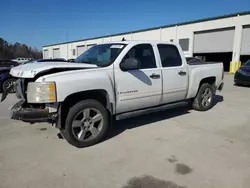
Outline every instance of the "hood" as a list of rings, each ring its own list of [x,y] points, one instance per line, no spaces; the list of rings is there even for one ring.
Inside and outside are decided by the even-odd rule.
[[[98,67],[95,65],[81,63],[77,63],[59,62],[40,62],[38,63],[34,63],[26,64],[15,67],[11,69],[10,73],[13,77],[26,78],[34,78],[37,74],[54,69],[52,70],[57,70],[57,72],[64,71],[79,69],[96,68]]]
[[[250,66],[243,66],[238,69],[240,69],[245,72],[250,72]]]

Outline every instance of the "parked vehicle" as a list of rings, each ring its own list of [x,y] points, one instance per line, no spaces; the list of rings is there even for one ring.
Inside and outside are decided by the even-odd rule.
[[[16,80],[16,78],[15,78],[9,74],[11,67],[7,67],[3,68],[0,68],[0,92],[4,92],[8,90],[9,90],[10,93],[14,93],[15,91],[15,87],[13,87]]]
[[[3,67],[7,67],[18,66],[19,64],[18,63],[11,60],[5,59],[4,60],[0,60],[0,68]]]
[[[235,84],[237,85],[241,85],[250,86],[250,58],[246,63],[242,64],[244,65],[240,67],[235,74],[234,79]]]
[[[112,123],[112,120],[118,120],[153,112],[185,105],[190,101],[194,109],[201,111],[209,110],[213,106],[214,96],[217,89],[221,90],[223,87],[223,63],[213,63],[209,64],[197,63],[193,65],[187,63],[180,46],[171,43],[140,41],[122,41],[115,43],[110,43],[95,45],[86,51],[76,59],[74,63],[57,62],[53,63],[36,63],[19,66],[11,69],[11,75],[20,79],[17,82],[17,95],[22,100],[13,106],[12,111],[12,119],[20,120],[31,123],[40,122],[50,122],[56,124],[64,138],[71,144],[77,147],[86,147],[100,142],[106,135]]]
[[[31,58],[24,58],[21,57],[11,60],[14,61],[18,63],[22,63],[32,60]]]

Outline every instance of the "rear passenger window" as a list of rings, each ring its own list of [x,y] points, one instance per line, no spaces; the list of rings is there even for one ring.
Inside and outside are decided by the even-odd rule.
[[[139,69],[145,69],[156,68],[156,64],[155,57],[152,46],[149,44],[140,44],[131,48],[127,54],[125,55],[124,60],[128,58],[134,58],[138,60],[141,64],[141,68]]]
[[[162,65],[162,67],[170,67],[181,66],[182,64],[182,60],[178,50],[176,46],[169,44],[158,44],[157,46],[160,54]]]

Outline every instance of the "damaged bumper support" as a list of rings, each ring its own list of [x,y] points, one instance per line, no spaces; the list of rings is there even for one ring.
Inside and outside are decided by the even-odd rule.
[[[224,82],[222,82],[218,88],[219,91],[223,91],[222,90],[224,86]]]
[[[55,122],[57,117],[57,112],[50,113],[50,112],[49,108],[39,109],[41,108],[32,108],[26,107],[24,106],[25,102],[24,101],[20,101],[14,105],[11,110],[11,119],[20,120],[31,123],[42,122]]]

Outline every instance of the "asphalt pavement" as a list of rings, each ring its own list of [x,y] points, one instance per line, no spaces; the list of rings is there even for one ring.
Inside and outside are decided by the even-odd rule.
[[[94,146],[82,149],[78,149],[70,145],[64,140],[57,137],[58,130],[48,124],[43,123],[37,124],[29,124],[18,121],[10,120],[9,111],[12,106],[17,100],[14,95],[9,96],[0,106],[0,188],[53,188],[135,188],[180,188],[184,187],[195,188],[250,188],[250,88],[233,86],[233,76],[226,75],[224,91],[217,93],[215,106],[208,112],[199,112],[185,108],[176,109],[116,122],[107,140]]]

